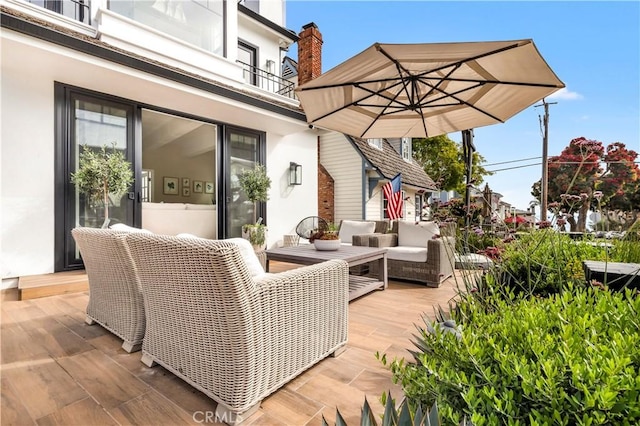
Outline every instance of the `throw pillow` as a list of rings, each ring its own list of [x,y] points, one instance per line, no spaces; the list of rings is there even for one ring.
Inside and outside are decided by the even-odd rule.
[[[427,247],[427,241],[431,240],[435,236],[440,234],[440,230],[436,222],[420,222],[418,223],[402,221],[398,221],[398,246]]]
[[[251,276],[254,278],[261,276],[266,273],[260,262],[250,242],[243,238],[230,238],[225,241],[228,241],[234,243],[239,247],[241,255],[245,261]]]
[[[376,223],[372,221],[365,221],[343,220],[341,223],[339,231],[339,236],[341,243],[345,243],[352,244],[352,239],[353,235],[365,234],[369,234],[373,233],[375,229]]]

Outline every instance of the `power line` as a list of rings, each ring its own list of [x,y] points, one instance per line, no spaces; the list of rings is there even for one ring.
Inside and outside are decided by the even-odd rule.
[[[492,170],[488,170],[488,172],[493,173],[501,171],[510,170],[540,165],[543,163],[541,162],[535,163],[524,165],[517,166],[506,168]],[[598,164],[601,162],[549,162],[549,164]],[[614,162],[608,162],[608,164],[627,164],[631,162],[625,161],[616,161]],[[640,161],[635,161],[631,163],[637,164],[640,164]],[[505,164],[503,163],[493,163],[496,164]],[[504,163],[509,163],[508,161]],[[536,157],[539,158],[541,157]]]
[[[531,160],[543,158],[540,156],[536,157],[532,157],[523,159],[507,161],[494,163],[487,164],[483,164],[483,166],[490,166],[504,164]]]
[[[534,166],[540,165],[543,163],[539,162],[541,163],[536,163],[524,165],[517,166],[506,168],[499,169],[493,170],[488,171],[492,173],[493,173],[501,171],[517,169]]]

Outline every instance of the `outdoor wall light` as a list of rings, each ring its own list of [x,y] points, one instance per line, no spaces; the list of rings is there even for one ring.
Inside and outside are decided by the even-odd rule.
[[[301,185],[302,183],[302,165],[298,164],[294,162],[290,162],[289,174],[289,184],[292,185]]]

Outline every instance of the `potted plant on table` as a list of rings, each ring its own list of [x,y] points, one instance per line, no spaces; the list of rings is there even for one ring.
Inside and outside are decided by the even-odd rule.
[[[271,185],[271,179],[267,176],[266,169],[263,165],[256,164],[254,168],[245,170],[239,175],[239,183],[241,188],[245,193],[247,197],[254,205],[253,213],[254,219],[253,224],[246,224],[242,226],[243,238],[248,239],[251,243],[256,251],[264,249],[266,245],[266,225],[262,224],[262,219],[261,217],[256,220],[256,202],[266,202],[268,199],[268,191]]]
[[[326,229],[319,229],[315,231],[311,234],[309,238],[309,242],[314,244],[316,250],[326,251],[331,250],[339,250],[341,243],[338,232],[338,226],[333,223],[328,223]]]
[[[91,204],[104,206],[104,220],[101,228],[107,228],[110,222],[109,213],[109,195],[112,194],[119,198],[128,190],[133,181],[133,173],[131,169],[131,163],[127,161],[123,153],[117,150],[113,142],[111,152],[107,152],[107,146],[103,145],[100,151],[93,150],[86,145],[82,145],[82,150],[79,156],[79,165],[77,171],[71,174],[71,181],[79,191],[87,196]]]

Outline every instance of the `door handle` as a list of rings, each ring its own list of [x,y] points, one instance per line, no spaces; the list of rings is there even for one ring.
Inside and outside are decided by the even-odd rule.
[[[137,199],[135,197],[135,192],[128,192],[128,198],[129,200],[133,200]]]

